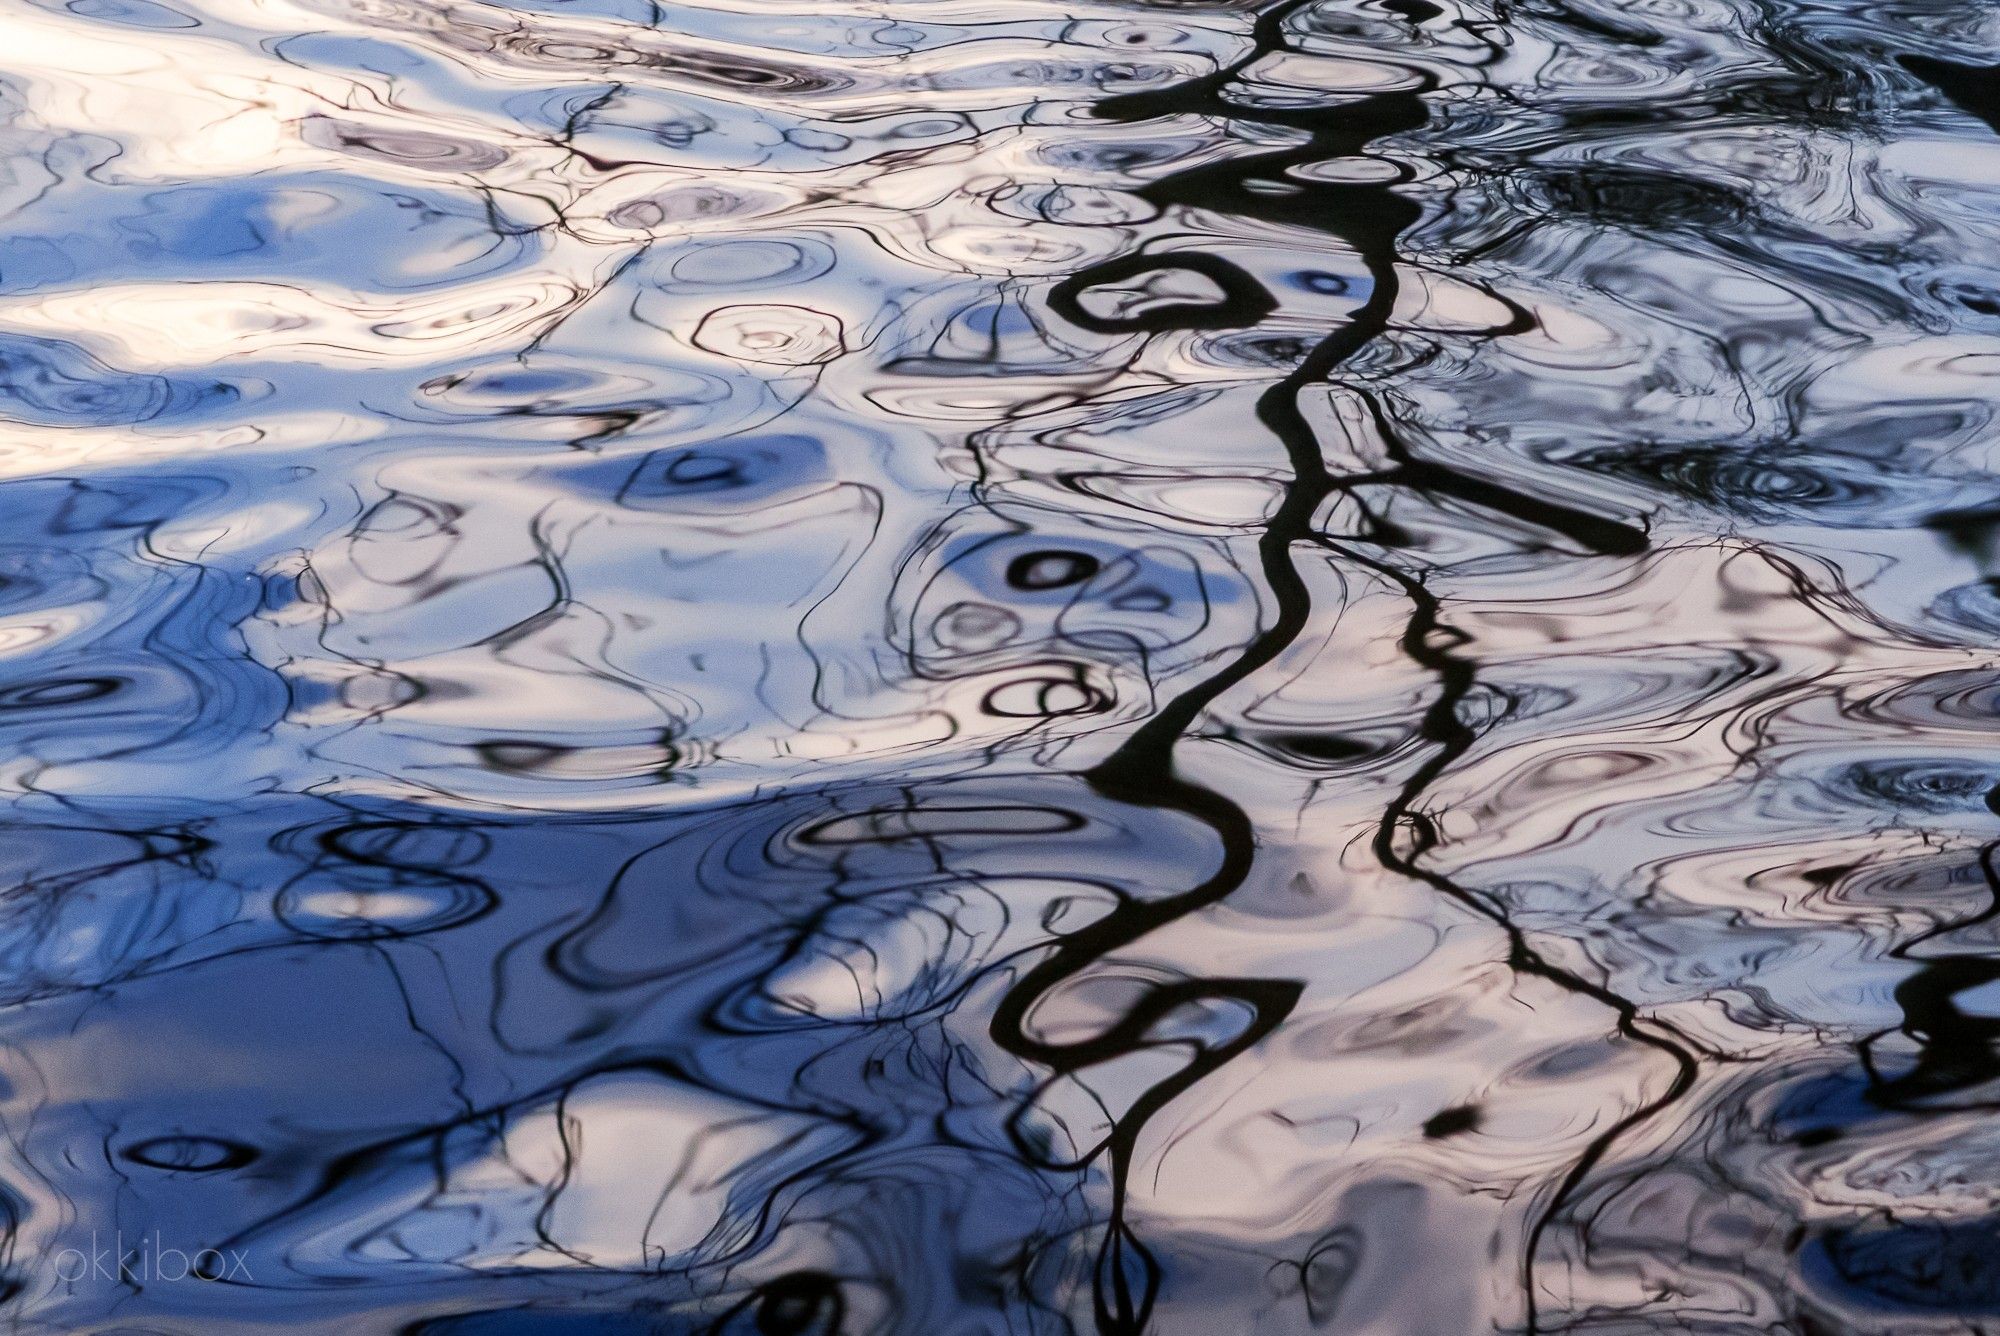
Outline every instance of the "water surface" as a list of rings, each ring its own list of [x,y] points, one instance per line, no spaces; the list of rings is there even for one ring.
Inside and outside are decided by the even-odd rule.
[[[2000,10],[1909,0],[1123,0],[9,0],[0,23],[0,1169],[6,1330],[136,1336],[780,1336],[1277,1333],[1934,1333],[2000,1330],[2000,673]]]

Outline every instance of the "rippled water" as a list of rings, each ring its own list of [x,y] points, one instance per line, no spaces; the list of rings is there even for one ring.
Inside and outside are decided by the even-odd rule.
[[[0,860],[0,1154],[8,1330],[170,1336],[265,1332],[495,1336],[1135,1333],[1908,1333],[2000,1331],[2000,459],[2000,10],[1895,0],[1278,0],[1272,4],[1010,0],[6,0],[0,7]]]

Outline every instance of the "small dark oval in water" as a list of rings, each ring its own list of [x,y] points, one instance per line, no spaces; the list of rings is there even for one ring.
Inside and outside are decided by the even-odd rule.
[[[1423,1134],[1430,1139],[1442,1139],[1477,1130],[1481,1123],[1481,1110],[1475,1105],[1461,1105],[1445,1109],[1434,1115],[1423,1124]]]
[[[1063,320],[1091,332],[1109,334],[1147,333],[1181,329],[1234,329],[1256,324],[1276,310],[1276,302],[1262,284],[1238,266],[1215,255],[1186,252],[1129,255],[1094,266],[1059,283],[1049,294],[1049,305]],[[1084,298],[1095,290],[1110,290],[1155,276],[1190,274],[1211,283],[1219,292],[1215,299],[1168,299],[1128,313],[1106,315],[1092,312],[1084,304]]]
[[[175,1135],[150,1139],[125,1148],[119,1152],[121,1158],[152,1168],[173,1172],[209,1173],[241,1168],[253,1162],[258,1156],[256,1149],[242,1143],[216,1138],[200,1136]]]
[[[105,697],[117,691],[123,684],[119,678],[72,678],[30,683],[0,689],[0,710],[23,710],[73,705]]]
[[[1011,806],[934,803],[905,809],[886,809],[843,817],[813,825],[799,833],[799,842],[810,845],[853,845],[968,837],[1039,836],[1065,833],[1081,829],[1085,823],[1079,814],[1059,809],[1022,805]]]
[[[1016,589],[1038,591],[1068,587],[1087,581],[1100,567],[1098,559],[1090,554],[1072,551],[1044,550],[1020,555],[1010,562],[1006,574],[1007,583]]]
[[[835,1336],[841,1329],[844,1316],[844,1306],[837,1280],[812,1271],[782,1276],[765,1287],[755,1307],[755,1326],[758,1336]]]

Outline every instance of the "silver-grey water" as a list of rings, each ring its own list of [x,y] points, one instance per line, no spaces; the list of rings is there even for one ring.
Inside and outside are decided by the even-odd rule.
[[[0,1191],[0,1330],[133,1336],[931,1336],[1161,1333],[1927,1333],[2000,1331],[2000,437],[2000,9],[1904,0],[1273,0],[1272,4],[974,0],[0,0]]]

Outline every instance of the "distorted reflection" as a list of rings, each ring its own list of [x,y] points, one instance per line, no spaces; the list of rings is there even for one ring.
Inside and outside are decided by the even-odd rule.
[[[2000,10],[1899,0],[896,0],[16,0],[0,7],[0,1116],[1,1312],[18,1332],[435,1336],[931,1336],[935,1333],[1948,1333],[2000,1325],[2000,460],[2000,250]]]

